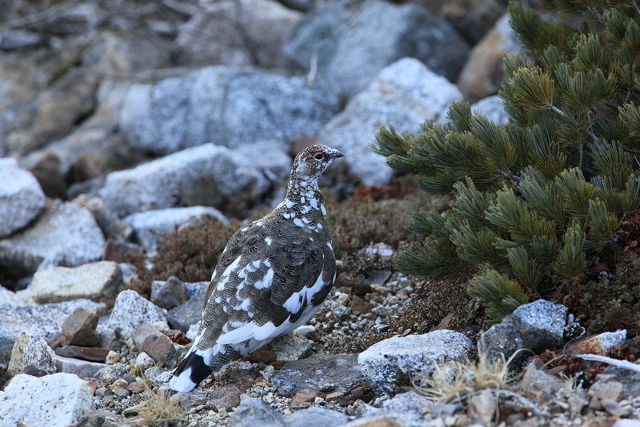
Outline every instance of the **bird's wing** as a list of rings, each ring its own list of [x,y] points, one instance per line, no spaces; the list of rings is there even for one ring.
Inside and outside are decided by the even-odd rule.
[[[335,260],[331,247],[316,236],[302,235],[293,228],[289,230],[284,223],[274,227],[280,233],[276,236],[269,236],[264,227],[251,226],[238,232],[229,242],[217,267],[208,292],[203,315],[202,337],[197,346],[203,348],[219,345],[232,345],[251,340],[257,341],[268,340],[284,332],[303,315],[306,310],[321,303],[328,293],[335,278]]]

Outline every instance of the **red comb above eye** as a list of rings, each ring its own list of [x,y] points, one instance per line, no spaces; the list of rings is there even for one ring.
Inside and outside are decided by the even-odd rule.
[[[321,154],[323,154],[324,156],[325,152],[323,151],[316,151],[312,152],[312,155]]]

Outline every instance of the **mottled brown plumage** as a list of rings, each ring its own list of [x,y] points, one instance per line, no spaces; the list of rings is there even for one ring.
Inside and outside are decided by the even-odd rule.
[[[206,295],[201,327],[191,349],[176,371],[170,385],[174,390],[187,391],[193,388],[213,370],[217,370],[229,361],[263,346],[274,338],[303,324],[311,318],[334,284],[336,271],[335,260],[329,234],[325,224],[322,197],[317,186],[318,177],[341,153],[327,146],[315,145],[302,151],[295,159],[285,200],[268,215],[239,230],[233,235],[219,259]]]

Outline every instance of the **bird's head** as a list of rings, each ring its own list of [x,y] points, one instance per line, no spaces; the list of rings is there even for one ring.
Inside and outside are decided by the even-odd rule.
[[[313,145],[306,148],[297,155],[292,166],[292,177],[303,179],[316,179],[332,164],[335,159],[344,156],[341,152],[325,145]]]

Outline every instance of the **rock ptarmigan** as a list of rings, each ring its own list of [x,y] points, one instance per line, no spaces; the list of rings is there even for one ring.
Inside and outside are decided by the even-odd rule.
[[[317,311],[334,284],[336,276],[336,264],[330,237],[324,218],[325,212],[318,186],[318,178],[335,159],[344,156],[339,151],[323,145],[313,145],[300,152],[294,160],[285,199],[268,215],[239,230],[232,236],[220,257],[206,295],[201,325],[191,348],[177,368],[169,384],[171,389],[182,392],[190,391],[212,372],[220,369],[224,364],[261,347],[276,337],[291,331],[307,322]]]

